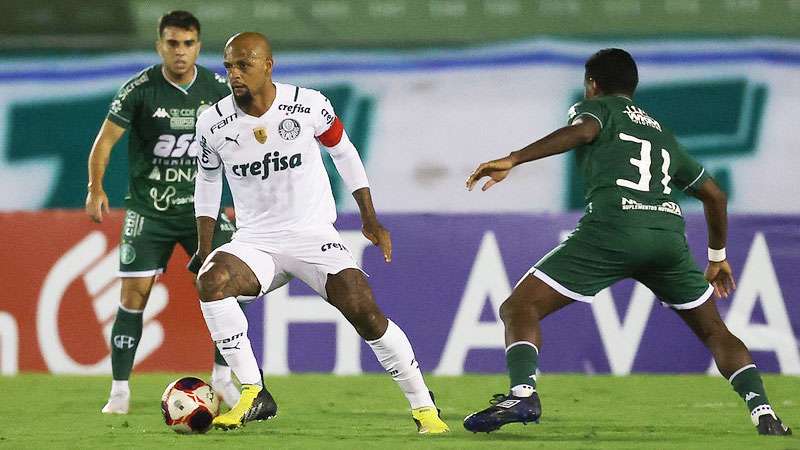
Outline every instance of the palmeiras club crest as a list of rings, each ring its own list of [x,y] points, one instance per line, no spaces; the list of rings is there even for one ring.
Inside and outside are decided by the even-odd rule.
[[[256,139],[260,144],[264,144],[267,140],[268,135],[265,127],[258,127],[253,129],[253,132]]]
[[[300,132],[300,125],[298,121],[294,119],[290,118],[285,118],[280,124],[278,128],[279,134],[284,140],[294,140],[299,136]]]

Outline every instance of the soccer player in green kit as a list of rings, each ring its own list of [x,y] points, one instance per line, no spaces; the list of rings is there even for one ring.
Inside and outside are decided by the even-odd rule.
[[[179,243],[190,256],[196,252],[197,238],[194,214],[194,183],[198,145],[194,138],[196,116],[230,93],[226,79],[195,63],[201,47],[199,22],[190,12],[173,10],[160,18],[156,46],[163,63],[148,67],[123,85],[111,103],[109,111],[93,144],[88,164],[89,178],[86,212],[96,222],[101,222],[108,209],[108,199],[103,189],[102,181],[112,148],[127,130],[131,130],[128,149],[129,173],[128,193],[125,198],[126,214],[121,233],[119,275],[122,280],[121,301],[111,333],[112,387],[108,402],[101,411],[108,414],[126,414],[129,409],[130,392],[128,382],[142,330],[142,315],[157,276],[163,273],[175,245]],[[221,355],[216,351],[211,384],[229,406],[236,404],[240,393],[231,380],[231,372]],[[222,213],[213,238],[216,247],[230,240],[235,227]]]
[[[585,99],[570,108],[568,125],[508,156],[481,164],[466,180],[470,191],[481,178],[489,177],[482,191],[505,179],[516,165],[575,149],[577,161],[586,181],[586,212],[571,235],[532,267],[499,309],[505,328],[506,358],[510,379],[509,395],[495,394],[490,407],[464,418],[464,428],[474,432],[491,432],[510,422],[538,422],[542,409],[536,389],[536,373],[541,342],[540,320],[574,301],[590,303],[597,292],[624,278],[634,278],[652,290],[667,305],[671,307],[710,350],[718,368],[746,404],[759,435],[787,435],[792,433],[772,411],[760,375],[746,346],[727,329],[710,294],[726,298],[735,288],[731,266],[726,262],[727,198],[707,172],[678,144],[673,134],[634,102],[633,97],[638,81],[638,70],[631,55],[620,49],[601,49],[585,63]],[[682,214],[672,194],[682,190],[702,201],[708,225],[708,264],[704,276],[693,261],[686,242]]]

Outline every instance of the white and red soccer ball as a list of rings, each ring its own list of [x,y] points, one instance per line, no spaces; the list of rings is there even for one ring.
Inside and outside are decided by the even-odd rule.
[[[194,377],[184,377],[169,384],[162,395],[161,408],[166,424],[176,432],[181,434],[196,433],[204,433],[211,428],[213,419],[219,413],[219,399],[213,389],[206,382]]]

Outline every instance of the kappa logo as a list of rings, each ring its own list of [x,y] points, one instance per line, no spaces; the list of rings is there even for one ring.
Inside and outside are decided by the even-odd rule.
[[[166,109],[162,107],[158,107],[155,111],[152,116],[154,118],[171,118],[170,114],[166,111]]]
[[[760,395],[754,392],[748,392],[745,397],[745,401],[749,401],[755,398],[760,396]]]

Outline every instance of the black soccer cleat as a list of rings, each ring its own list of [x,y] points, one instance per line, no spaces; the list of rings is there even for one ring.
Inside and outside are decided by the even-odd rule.
[[[779,436],[792,434],[792,430],[788,426],[784,425],[778,417],[771,414],[763,414],[758,419],[757,432],[758,430],[759,435],[772,435]]]
[[[271,419],[277,415],[277,405],[274,399],[265,386],[258,395],[253,407],[245,416],[245,422],[254,421],[258,421]]]
[[[537,393],[535,392],[529,397],[519,397],[511,395],[495,394],[490,401],[491,406],[481,411],[473,413],[465,418],[463,424],[466,430],[474,432],[484,432],[488,433],[496,430],[508,423],[521,423],[526,424],[530,422],[539,423],[539,419],[541,415],[541,404]]]

